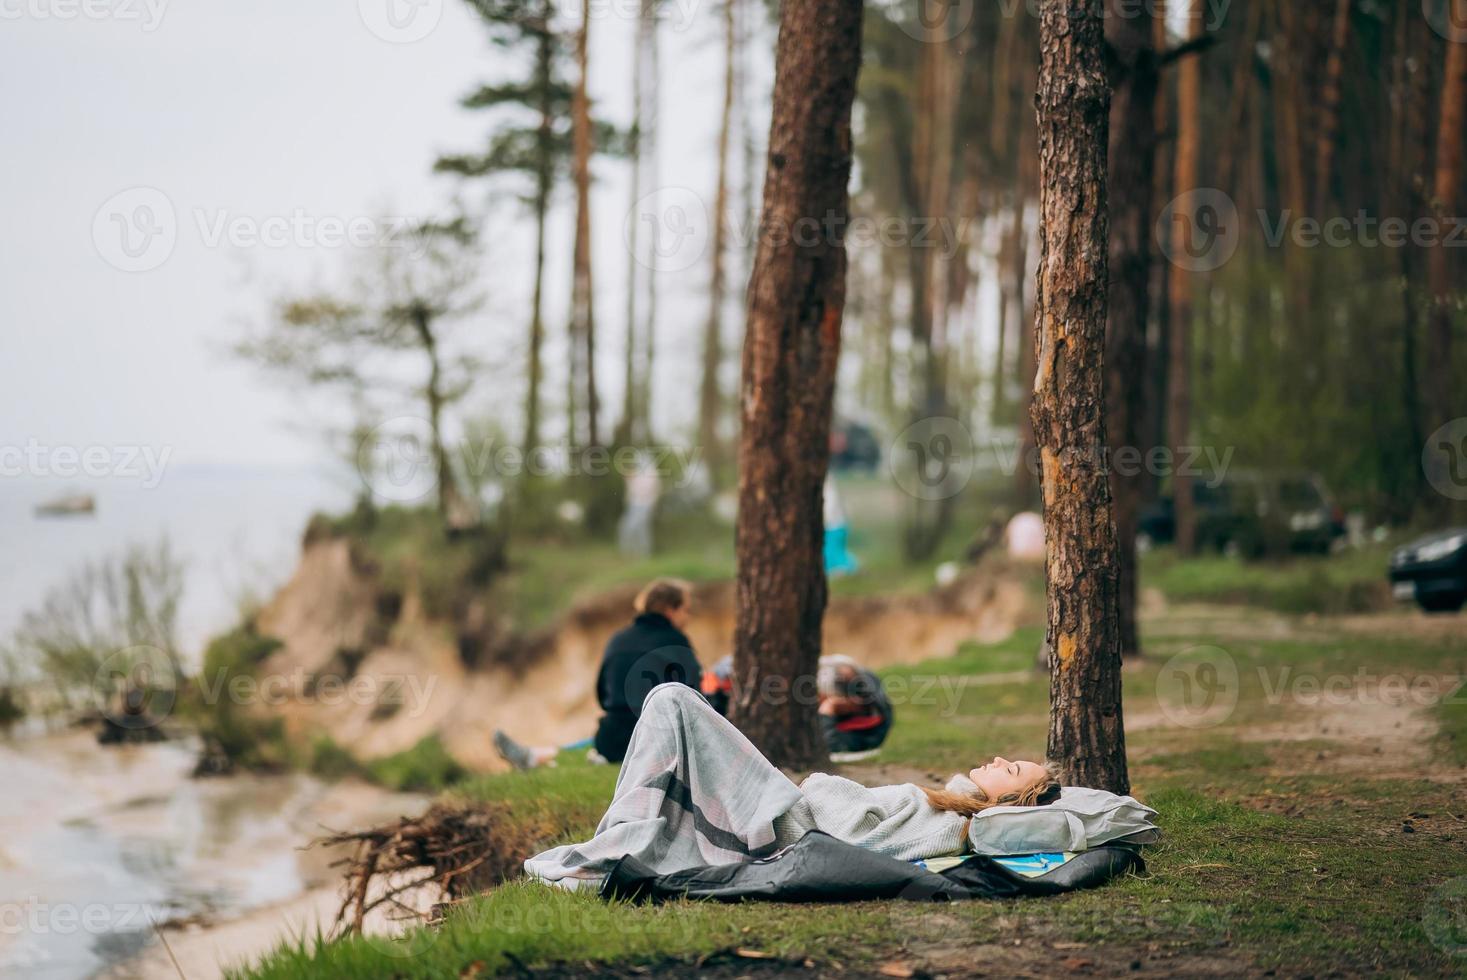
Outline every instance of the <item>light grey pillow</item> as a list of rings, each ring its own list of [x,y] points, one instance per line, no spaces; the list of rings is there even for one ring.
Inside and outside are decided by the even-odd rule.
[[[1064,786],[1060,799],[1048,805],[1035,807],[995,807],[981,812],[970,823],[968,837],[973,853],[994,856],[1085,850],[1118,840],[1139,844],[1155,842],[1160,833],[1153,821],[1157,812],[1130,797],[1094,789]],[[977,789],[965,776],[956,776],[947,787],[956,792],[971,792]]]

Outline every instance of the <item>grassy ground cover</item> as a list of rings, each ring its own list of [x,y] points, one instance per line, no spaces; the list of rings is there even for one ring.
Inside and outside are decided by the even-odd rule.
[[[1026,902],[981,902],[936,908],[895,902],[829,906],[675,904],[638,909],[515,882],[457,908],[438,930],[416,930],[405,939],[301,940],[280,949],[244,976],[443,977],[515,972],[603,970],[684,973],[699,962],[732,975],[923,973],[955,975],[1093,974],[1168,975],[1460,975],[1467,951],[1467,797],[1450,733],[1461,733],[1462,712],[1438,686],[1436,698],[1395,703],[1379,689],[1387,678],[1450,680],[1467,668],[1463,646],[1447,634],[1388,629],[1367,632],[1248,609],[1203,613],[1183,608],[1147,621],[1148,658],[1128,668],[1126,712],[1135,793],[1160,811],[1166,839],[1148,853],[1149,873],[1090,893]],[[1036,757],[1043,749],[1047,683],[1027,671],[1040,637],[1029,629],[998,645],[965,647],[948,659],[885,672],[898,697],[898,723],[878,763],[850,773],[868,782],[938,779],[993,752]],[[613,789],[615,771],[571,758],[555,770],[480,778],[458,785],[455,794],[500,804],[529,822],[554,817],[560,840],[589,834]],[[1299,677],[1335,694],[1321,701]]]

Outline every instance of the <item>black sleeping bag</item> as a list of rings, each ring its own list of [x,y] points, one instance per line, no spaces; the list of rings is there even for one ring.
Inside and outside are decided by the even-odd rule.
[[[660,875],[630,855],[615,864],[601,890],[602,898],[642,902],[684,898],[724,901],[763,900],[787,902],[834,902],[888,899],[940,901],[1051,895],[1101,885],[1124,873],[1144,870],[1144,862],[1135,848],[1113,844],[1082,852],[1046,874],[1030,878],[1010,870],[991,858],[977,856],[941,873],[930,872],[907,862],[856,847],[819,832],[809,833],[794,845],[769,858],[747,863],[701,867]]]

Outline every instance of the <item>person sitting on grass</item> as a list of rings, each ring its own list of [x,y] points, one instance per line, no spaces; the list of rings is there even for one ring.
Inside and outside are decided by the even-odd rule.
[[[854,762],[872,756],[886,739],[894,720],[892,705],[879,678],[845,655],[831,655],[820,658],[817,677],[819,723],[833,762]]]
[[[895,718],[892,705],[879,678],[849,657],[840,654],[820,657],[816,678],[819,702],[818,717],[822,735],[833,762],[840,763],[859,761],[871,757],[884,742]],[[703,674],[701,690],[715,710],[726,717],[733,690],[732,655],[726,655]]]
[[[995,806],[1043,806],[1059,800],[1062,790],[1053,770],[1039,763],[995,758],[953,778],[943,790],[908,784],[871,788],[838,776],[814,773],[797,785],[770,763],[736,727],[717,713],[698,692],[673,683],[656,688],[645,701],[609,807],[590,841],[553,848],[525,861],[530,877],[568,889],[598,888],[616,862],[630,855],[662,874],[700,866],[743,863],[767,857],[816,830],[862,848],[908,861],[968,854],[971,818]]]
[[[493,736],[498,753],[515,768],[525,770],[552,763],[560,751],[591,747],[588,758],[597,763],[618,763],[624,758],[646,696],[658,685],[671,682],[697,688],[701,682],[701,668],[684,630],[691,617],[691,585],[678,579],[657,579],[645,587],[634,600],[636,616],[631,624],[611,637],[605,649],[597,681],[597,699],[604,713],[593,738],[558,748],[525,746],[498,729]]]

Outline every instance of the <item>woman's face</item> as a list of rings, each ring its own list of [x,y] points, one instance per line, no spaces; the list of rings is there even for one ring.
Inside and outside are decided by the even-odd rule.
[[[996,800],[1006,794],[1020,792],[1046,777],[1046,770],[1039,763],[1024,761],[1012,761],[995,756],[991,761],[970,771],[969,778],[991,800]]]

